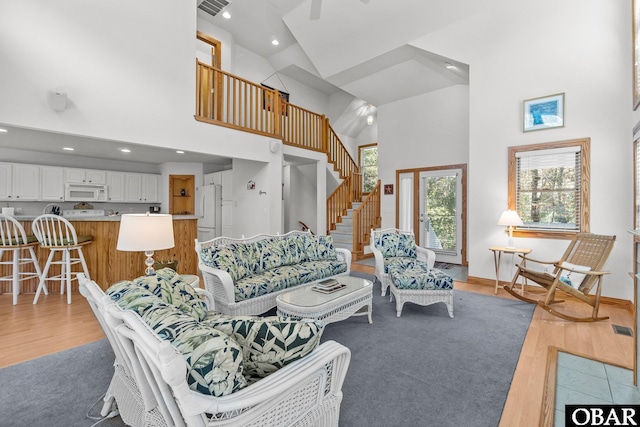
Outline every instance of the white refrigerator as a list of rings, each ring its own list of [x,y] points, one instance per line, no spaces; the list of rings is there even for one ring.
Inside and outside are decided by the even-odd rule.
[[[198,214],[198,241],[202,242],[210,240],[221,235],[222,224],[221,223],[222,195],[222,187],[219,185],[206,185],[199,188],[200,210]]]

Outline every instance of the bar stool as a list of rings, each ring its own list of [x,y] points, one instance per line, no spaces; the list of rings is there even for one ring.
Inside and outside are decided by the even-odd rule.
[[[20,292],[20,283],[25,280],[36,278],[41,279],[41,270],[34,249],[38,242],[35,236],[26,236],[26,232],[20,223],[10,216],[0,214],[0,266],[5,265],[12,265],[12,274],[7,276],[0,277],[0,282],[5,281],[12,281],[13,306],[17,304],[17,299]],[[2,261],[3,254],[8,251],[12,252],[12,260]],[[35,271],[22,271],[22,265],[33,264]]]
[[[66,282],[68,304],[71,304],[71,282],[75,279],[72,275],[72,265],[80,264],[85,275],[90,281],[88,269],[81,247],[92,242],[92,236],[77,236],[75,229],[69,221],[60,216],[51,214],[43,214],[33,220],[32,229],[42,248],[50,250],[36,293],[33,304],[37,303],[41,290],[48,296],[48,290],[46,286],[46,280],[55,280],[60,281],[60,293],[64,295],[64,282]],[[61,265],[61,271],[59,275],[48,277],[47,276],[52,265]],[[54,262],[55,253],[61,253],[61,259]],[[72,251],[76,251],[76,257],[72,256]]]

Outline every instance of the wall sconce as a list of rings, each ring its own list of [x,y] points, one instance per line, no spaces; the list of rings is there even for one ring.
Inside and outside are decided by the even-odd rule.
[[[367,118],[367,123],[368,125],[372,125],[374,120],[373,116],[371,115],[370,114]]]
[[[507,226],[509,233],[509,239],[507,249],[515,249],[513,242],[513,230],[514,226],[522,226],[523,222],[516,211],[512,210],[508,210],[503,212],[498,221],[497,225],[502,226]]]

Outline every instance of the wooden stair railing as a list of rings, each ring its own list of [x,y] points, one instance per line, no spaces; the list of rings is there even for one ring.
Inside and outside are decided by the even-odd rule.
[[[360,201],[362,193],[361,190],[361,184],[362,175],[358,173],[354,173],[343,180],[327,199],[326,210],[326,218],[327,234],[332,230],[336,229],[335,225],[347,211],[351,208],[354,201]]]
[[[380,179],[374,188],[364,199],[360,207],[353,212],[353,235],[352,254],[356,260],[361,259],[364,254],[364,247],[369,244],[370,236],[370,232],[372,228],[379,228],[381,224],[380,203]]]

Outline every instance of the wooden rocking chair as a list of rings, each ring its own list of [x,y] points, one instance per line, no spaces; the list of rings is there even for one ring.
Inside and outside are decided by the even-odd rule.
[[[512,295],[524,301],[537,304],[550,313],[567,320],[587,322],[605,320],[609,317],[598,317],[598,312],[601,294],[601,284],[604,275],[609,273],[602,270],[613,248],[616,236],[597,235],[589,233],[578,233],[572,240],[561,259],[557,261],[549,262],[535,260],[520,254],[523,261],[517,266],[518,270],[509,285],[504,286],[504,289]],[[551,304],[563,302],[563,300],[556,300],[555,295],[557,288],[594,307],[591,317],[575,317],[558,311],[551,307]],[[545,294],[537,294],[538,298],[531,298],[525,295],[524,287],[521,295],[513,288],[519,277],[535,282],[547,290]],[[553,265],[553,270],[551,274],[541,271],[531,270],[524,266],[531,262],[546,265]],[[595,284],[596,290],[594,295],[589,295]],[[540,295],[545,297],[540,299]]]

